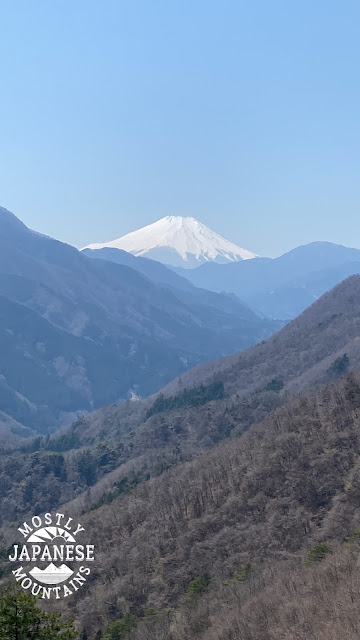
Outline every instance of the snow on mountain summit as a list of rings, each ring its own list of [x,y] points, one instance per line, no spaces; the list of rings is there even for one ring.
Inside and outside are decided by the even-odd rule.
[[[190,268],[194,268],[206,262],[214,261],[220,263],[232,262],[254,258],[255,254],[225,239],[192,217],[166,216],[158,221],[110,242],[91,244],[83,248],[90,249],[115,248],[124,250],[136,256],[144,256],[172,266]]]

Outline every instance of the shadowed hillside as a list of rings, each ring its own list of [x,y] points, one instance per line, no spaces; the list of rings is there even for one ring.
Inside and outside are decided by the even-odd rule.
[[[284,383],[284,388],[302,390],[313,384],[326,381],[327,370],[335,356],[345,352],[353,359],[353,365],[357,366],[360,350],[360,276],[352,276],[327,293],[279,332],[266,341],[241,353],[216,361],[205,363],[181,375],[182,386],[191,386],[207,380],[214,376],[220,376],[225,385],[226,390],[230,393],[243,393],[255,388],[261,382],[276,376],[280,377]],[[166,394],[172,394],[178,389],[179,381],[175,380],[162,390]]]
[[[234,439],[139,486],[81,517],[89,538],[97,541],[97,561],[86,596],[72,597],[67,604],[90,640],[98,637],[97,630],[129,613],[135,617],[138,629],[133,638],[215,639],[250,638],[257,640],[280,638],[335,638],[335,630],[343,629],[343,637],[356,638],[357,613],[353,603],[360,577],[357,563],[360,509],[360,424],[360,374],[350,374],[344,381],[332,383],[324,389],[296,398],[239,438]],[[337,595],[343,606],[330,612],[329,603]],[[326,635],[329,616],[333,622],[330,635]]]
[[[112,501],[116,496],[147,479],[160,475],[167,469],[193,458],[201,452],[212,448],[225,439],[239,436],[299,392],[344,377],[349,370],[360,368],[360,348],[358,337],[360,330],[360,277],[354,277],[341,284],[268,341],[233,357],[211,363],[182,376],[160,394],[146,400],[108,406],[86,417],[80,418],[70,427],[51,437],[29,440],[16,451],[0,457],[1,496],[4,508],[0,518],[3,525],[33,512],[35,504],[38,511],[50,510],[74,499],[73,508],[80,512],[107,501]]]
[[[130,267],[102,260],[92,260],[70,246],[31,231],[7,210],[0,208],[0,342],[5,350],[0,366],[0,427],[14,435],[30,435],[23,427],[43,433],[50,432],[74,419],[78,413],[91,411],[105,404],[123,401],[134,395],[145,396],[158,390],[167,382],[191,366],[215,356],[222,356],[246,347],[271,334],[280,324],[260,318],[236,298],[199,290],[185,282],[183,290],[157,283]],[[183,283],[183,279],[170,272],[170,281]],[[169,271],[160,265],[161,273]]]
[[[86,640],[98,640],[109,623],[120,627],[132,621],[132,639],[216,640],[291,638],[301,640],[310,637],[335,640],[335,635],[326,635],[328,615],[332,619],[331,634],[342,627],[349,638],[356,640],[356,615],[352,599],[360,580],[356,562],[360,524],[360,374],[350,370],[360,366],[358,342],[360,312],[359,277],[346,280],[267,342],[234,357],[191,371],[192,387],[185,375],[163,394],[120,406],[112,405],[80,420],[54,437],[32,439],[23,448],[0,456],[1,524],[7,545],[16,538],[16,524],[29,515],[59,508],[80,520],[97,546],[97,561],[86,591],[63,604],[75,616]],[[342,610],[329,611],[334,597],[342,599]],[[326,577],[327,583],[316,598],[316,585]]]

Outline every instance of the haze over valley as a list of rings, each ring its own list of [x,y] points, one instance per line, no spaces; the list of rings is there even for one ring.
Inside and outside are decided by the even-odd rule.
[[[161,223],[158,241],[153,225],[133,236],[141,239],[140,248],[149,232],[154,246],[165,245],[175,251],[179,248],[176,229],[181,239],[184,219],[186,223],[186,254],[191,264],[206,255],[206,265],[180,270],[140,254],[141,250],[134,245],[131,253],[113,246],[81,251],[30,230],[6,209],[0,209],[1,246],[0,280],[2,339],[4,357],[0,384],[3,401],[1,409],[1,431],[5,441],[21,436],[30,437],[35,432],[48,433],[103,405],[145,397],[158,391],[175,377],[204,362],[228,355],[265,340],[310,303],[348,275],[360,272],[360,251],[322,242],[298,248],[276,259],[254,257],[245,259],[238,254],[229,254],[224,264],[218,264],[219,248],[227,242],[192,219],[166,218],[167,237]]]

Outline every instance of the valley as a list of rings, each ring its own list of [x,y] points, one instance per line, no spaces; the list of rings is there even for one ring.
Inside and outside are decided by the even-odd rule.
[[[91,260],[72,247],[29,230],[10,212],[0,208],[0,293],[2,300],[0,315],[0,341],[3,351],[0,382],[1,405],[0,430],[6,442],[13,436],[32,436],[34,432],[49,433],[80,416],[105,404],[124,401],[133,396],[147,396],[187,369],[205,360],[223,356],[255,343],[271,335],[283,323],[258,316],[238,299],[195,288],[171,272],[166,280],[167,268],[155,263],[153,280],[133,267],[102,260]],[[36,388],[31,384],[36,379]]]
[[[95,639],[108,624],[130,612],[134,617],[133,638],[215,638],[232,638],[233,633],[243,633],[244,637],[263,638],[256,611],[273,597],[267,586],[270,575],[278,593],[291,600],[291,584],[307,582],[310,590],[323,573],[333,571],[334,561],[347,579],[347,555],[356,553],[357,508],[358,420],[360,401],[360,379],[355,370],[360,368],[358,337],[360,329],[360,277],[354,276],[335,288],[267,341],[233,356],[198,367],[177,379],[152,398],[103,408],[50,437],[38,437],[0,455],[1,528],[8,543],[16,536],[12,523],[26,520],[33,512],[42,513],[59,509],[82,522],[92,539],[97,539],[97,564],[84,594],[69,601],[70,611],[89,640]],[[267,614],[268,638],[274,638],[289,621],[275,611]],[[306,567],[306,555],[325,542],[331,551],[323,563]],[[312,617],[306,601],[292,605],[316,633],[322,616]],[[334,625],[351,625],[351,605],[345,597],[341,622],[335,614]]]
[[[96,562],[82,592],[56,604],[57,611],[75,619],[83,640],[100,640],[107,629],[132,640],[204,640],[263,639],[263,623],[269,640],[286,635],[301,640],[309,633],[320,640],[334,639],[340,627],[351,636],[356,624],[348,590],[342,596],[342,612],[331,611],[330,602],[350,578],[355,586],[360,579],[352,564],[359,548],[357,490],[359,449],[358,436],[360,401],[360,276],[354,274],[323,295],[296,318],[285,324],[256,315],[237,298],[199,288],[161,263],[114,249],[102,256],[82,255],[72,248],[47,238],[41,240],[7,213],[7,238],[16,239],[17,273],[9,273],[11,247],[1,261],[3,351],[14,372],[3,368],[2,386],[19,400],[13,407],[4,393],[1,408],[11,435],[4,433],[0,455],[1,541],[0,575],[5,585],[11,580],[5,549],[18,547],[16,527],[36,514],[61,512],[81,523],[96,548]],[[104,282],[108,288],[116,279],[123,301],[131,298],[134,310],[144,294],[154,304],[172,305],[172,311],[187,308],[187,324],[207,309],[206,328],[199,326],[198,358],[211,330],[215,334],[225,313],[244,333],[236,339],[251,342],[247,327],[258,337],[257,344],[225,356],[188,366],[170,379],[146,388],[145,398],[133,397],[114,402],[109,381],[121,358],[116,302],[109,303],[107,315],[101,310],[108,299],[102,291],[101,307],[94,304]],[[106,389],[110,402],[94,411],[81,409],[72,424],[47,428],[52,416],[70,406],[69,361],[83,367],[70,372],[77,392]],[[38,407],[24,415],[15,386],[33,381]],[[74,315],[90,296],[95,314],[89,312],[81,328],[74,328]],[[49,367],[63,358],[62,370],[57,367],[63,388],[54,380],[54,400],[50,399]],[[316,584],[337,570],[337,583],[315,595]],[[325,619],[331,616],[331,635],[321,636]],[[279,604],[287,600],[294,616],[290,619]],[[97,378],[90,379],[88,373],[92,357]],[[128,306],[128,319],[121,314],[123,328],[133,313]],[[226,344],[226,334],[218,332],[219,340]],[[127,384],[131,367],[123,368]],[[34,271],[34,281],[29,278],[29,264]],[[159,346],[154,354],[159,369]],[[301,602],[293,595],[301,592]]]

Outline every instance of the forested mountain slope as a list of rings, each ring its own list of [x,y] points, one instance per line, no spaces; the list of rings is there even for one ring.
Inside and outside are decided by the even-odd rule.
[[[353,603],[360,577],[356,562],[360,523],[360,373],[346,371],[360,367],[359,332],[360,278],[351,278],[337,287],[269,341],[235,357],[201,369],[194,388],[183,379],[173,384],[176,394],[156,396],[145,401],[106,407],[50,438],[29,442],[28,448],[0,455],[1,524],[6,544],[15,539],[17,523],[29,515],[59,508],[80,520],[97,548],[97,562],[86,592],[63,603],[76,618],[86,640],[98,640],[106,626],[127,614],[132,614],[134,640],[186,640],[233,640],[240,637],[249,640],[305,639],[334,640],[341,627],[350,640],[357,638],[357,615]],[[342,602],[341,608],[332,610],[330,604],[336,596]],[[316,588],[322,579],[327,581],[317,595]]]
[[[346,370],[360,368],[360,276],[352,276],[326,294],[298,317],[267,340],[241,352],[225,358],[208,362],[192,369],[170,383],[158,394],[145,400],[119,406],[110,406],[93,413],[67,430],[68,434],[76,430],[76,436],[83,445],[95,441],[99,438],[116,436],[127,430],[133,430],[143,423],[149,428],[148,411],[154,411],[153,418],[171,420],[178,418],[194,425],[192,433],[202,432],[201,425],[206,422],[210,434],[213,426],[226,422],[228,412],[235,412],[236,416],[229,424],[235,423],[243,429],[260,420],[272,409],[285,401],[289,394],[296,394],[315,385],[323,385],[335,378],[343,376]],[[203,384],[207,389],[217,384],[223,385],[223,398],[211,399],[211,411],[207,410],[207,402],[196,404]],[[176,398],[170,404],[167,398]]]
[[[26,434],[21,425],[45,433],[53,430],[74,418],[78,412],[87,412],[108,403],[125,400],[134,393],[145,396],[161,388],[166,382],[196,363],[239,350],[266,337],[280,325],[260,318],[238,300],[208,292],[202,292],[189,285],[182,290],[164,288],[130,267],[101,260],[91,260],[73,247],[31,231],[7,210],[0,208],[0,342],[7,351],[0,363],[0,392],[3,430]]]
[[[358,564],[360,505],[360,374],[349,374],[344,380],[292,400],[242,436],[222,444],[191,462],[179,465],[117,497],[111,502],[82,515],[81,520],[89,538],[97,542],[97,561],[85,594],[72,596],[66,604],[89,640],[99,637],[98,632],[111,622],[129,613],[134,615],[137,626],[133,638],[184,640],[191,637],[201,640],[246,638],[256,640],[285,638],[335,640],[336,634],[355,640],[358,630],[357,601],[360,576]],[[336,596],[342,605],[331,609],[329,603]]]
[[[1,517],[3,525],[32,512],[35,507],[41,511],[50,510],[65,502],[76,499],[76,508],[81,511],[110,498],[125,488],[162,473],[165,469],[190,459],[227,438],[238,436],[301,391],[341,378],[348,370],[360,368],[360,343],[358,339],[360,320],[360,278],[353,278],[340,285],[266,343],[261,344],[231,358],[214,362],[177,380],[161,394],[144,400],[108,406],[78,420],[71,426],[53,437],[27,441],[19,450],[0,457],[1,496],[4,507]]]
[[[327,370],[334,358],[346,352],[351,362],[351,366],[356,367],[359,362],[360,336],[360,276],[355,275],[348,278],[328,292],[280,331],[264,342],[241,353],[201,365],[181,375],[181,385],[189,387],[220,376],[228,393],[242,393],[256,389],[258,385],[272,377],[279,377],[284,383],[284,388],[300,390],[308,388],[311,384],[326,381]],[[174,394],[179,387],[179,380],[174,380],[162,391],[166,394]]]
[[[34,511],[34,504],[41,511],[50,510],[62,503],[75,499],[80,510],[86,509],[104,499],[105,494],[116,494],[119,482],[130,472],[129,485],[157,475],[167,468],[189,459],[227,438],[241,434],[300,391],[340,378],[350,369],[360,368],[360,278],[351,278],[337,287],[268,341],[233,357],[211,363],[182,376],[160,394],[146,400],[108,406],[78,420],[71,426],[50,439],[29,440],[19,450],[0,457],[1,496],[4,509],[1,516],[3,525]]]

